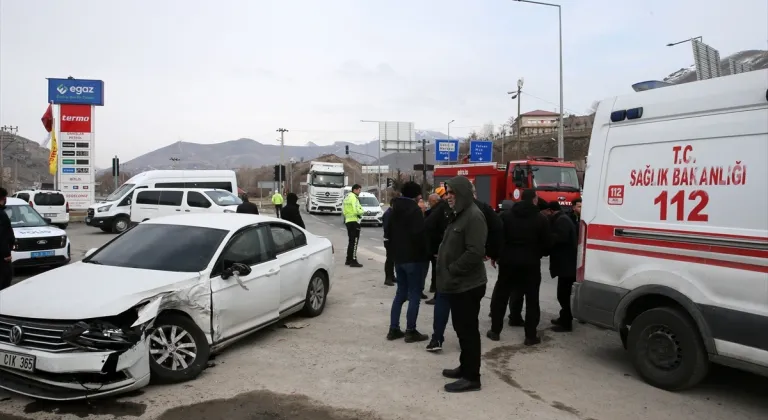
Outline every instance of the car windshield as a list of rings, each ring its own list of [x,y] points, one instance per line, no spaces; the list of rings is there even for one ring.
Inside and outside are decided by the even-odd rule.
[[[238,205],[243,203],[242,200],[232,193],[227,191],[215,190],[205,191],[206,195],[219,206],[223,206]]]
[[[87,258],[82,262],[102,265],[174,272],[198,272],[206,269],[223,240],[229,232],[224,230],[203,227],[162,224],[140,224],[126,232]]]
[[[106,197],[105,201],[115,201],[121,198],[122,197],[136,185],[134,184],[123,184],[116,190],[110,194]]]
[[[340,188],[344,187],[344,174],[325,174],[315,173],[312,178],[311,185],[319,187],[323,187]]]
[[[47,224],[41,215],[29,205],[10,205],[5,207],[5,211],[11,222],[12,227],[35,227],[46,226]]]
[[[380,205],[379,204],[378,200],[374,197],[359,197],[359,201],[361,205],[361,206],[368,207],[377,207]]]
[[[579,184],[576,169],[571,167],[547,166],[532,166],[534,188],[550,188],[554,190],[570,191],[571,190],[579,191]]]

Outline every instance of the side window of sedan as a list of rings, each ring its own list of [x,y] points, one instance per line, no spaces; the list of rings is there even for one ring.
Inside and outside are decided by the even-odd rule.
[[[297,247],[293,232],[291,226],[280,223],[274,223],[269,225],[276,254],[287,252]]]
[[[228,243],[220,259],[220,263],[213,274],[214,275],[220,274],[222,270],[235,263],[241,263],[252,266],[262,263],[270,259],[269,249],[267,243],[267,233],[265,227],[254,227],[236,234]]]

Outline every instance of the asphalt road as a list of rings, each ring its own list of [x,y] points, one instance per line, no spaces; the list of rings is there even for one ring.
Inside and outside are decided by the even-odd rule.
[[[424,343],[412,344],[385,341],[393,288],[382,285],[384,253],[380,228],[363,228],[359,257],[365,268],[355,269],[343,266],[346,233],[339,216],[303,216],[310,231],[328,237],[334,244],[337,270],[325,314],[315,319],[291,318],[283,325],[264,330],[225,350],[196,381],[170,386],[151,386],[134,394],[111,399],[69,404],[40,402],[0,392],[0,420],[37,419],[151,419],[174,420],[218,419],[239,420],[453,419],[464,418],[483,419],[610,420],[673,419],[677,420],[768,419],[768,379],[718,366],[700,387],[683,393],[671,393],[652,388],[638,379],[614,333],[578,324],[573,334],[555,334],[546,329],[558,308],[555,297],[555,282],[546,277],[542,284],[542,345],[530,349],[522,346],[522,329],[505,327],[501,342],[495,343],[483,338],[483,391],[462,395],[447,394],[441,390],[446,381],[440,376],[440,370],[458,365],[458,343],[449,325],[443,354],[426,353]],[[73,255],[77,256],[114,236],[75,223],[68,229],[73,243]],[[432,307],[421,306],[419,329],[431,333]],[[484,300],[480,322],[483,335],[491,324],[487,317],[489,300]],[[496,273],[489,265],[489,297]],[[33,272],[19,276],[21,281]]]

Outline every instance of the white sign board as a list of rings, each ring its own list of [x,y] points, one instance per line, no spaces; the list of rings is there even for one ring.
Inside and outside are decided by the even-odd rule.
[[[379,136],[380,146],[382,151],[402,152],[407,153],[414,152],[420,150],[421,142],[416,140],[414,126],[414,122],[399,122],[383,121],[379,123]]]
[[[93,202],[93,191],[64,191],[62,192],[69,203],[70,208],[77,209],[87,209]]]
[[[265,189],[272,189],[276,188],[278,182],[274,181],[258,181],[258,188]]]
[[[379,166],[361,166],[362,174],[370,174],[389,173],[389,166],[387,165],[381,165]]]

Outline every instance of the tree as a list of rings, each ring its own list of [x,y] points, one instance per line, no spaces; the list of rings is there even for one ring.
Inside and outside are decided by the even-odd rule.
[[[495,130],[494,125],[491,121],[487,123],[483,124],[480,134],[480,139],[493,139]]]

